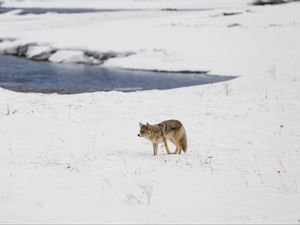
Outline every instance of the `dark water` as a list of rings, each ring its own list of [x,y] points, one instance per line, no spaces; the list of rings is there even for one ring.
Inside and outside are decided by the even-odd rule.
[[[98,66],[94,66],[73,64],[60,64],[38,61],[33,61],[22,58],[12,56],[0,55],[0,87],[11,90],[21,92],[51,93],[68,94],[115,90],[128,92],[129,91],[137,91],[157,89],[160,90],[199,85],[203,84],[219,82],[236,78],[232,76],[218,76],[201,74],[185,73],[177,73],[155,72],[126,70],[118,69],[102,68]]]
[[[125,12],[146,11],[163,11],[176,12],[181,11],[179,12],[186,11],[184,12],[195,11],[201,11],[208,10],[210,9],[202,8],[188,8],[180,9],[172,8],[152,9],[104,9],[84,8],[25,8],[5,7],[0,7],[0,14],[2,13],[6,13],[15,10],[21,10],[23,11],[18,14],[21,15],[34,14],[55,13],[62,13],[66,14],[79,13],[83,13],[104,12]]]
[[[121,11],[117,9],[98,9],[80,8],[22,8],[4,7],[0,7],[0,14],[2,13],[6,13],[15,10],[22,10],[22,12],[18,14],[20,15],[33,14],[56,13],[65,13],[69,14],[76,13],[82,13],[101,12],[110,12]]]

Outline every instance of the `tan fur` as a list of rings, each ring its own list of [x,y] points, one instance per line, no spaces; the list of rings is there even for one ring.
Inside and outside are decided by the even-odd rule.
[[[181,122],[177,120],[167,120],[158,124],[152,125],[151,125],[147,123],[145,125],[141,123],[139,123],[140,127],[140,132],[138,135],[139,137],[143,137],[152,142],[153,146],[153,154],[157,156],[157,152],[158,144],[162,142],[164,144],[167,154],[171,154],[171,153],[168,146],[167,140],[169,140],[175,144],[176,145],[176,149],[174,153],[172,154],[181,154],[181,150],[182,151],[186,152],[187,148],[187,139],[186,132]]]

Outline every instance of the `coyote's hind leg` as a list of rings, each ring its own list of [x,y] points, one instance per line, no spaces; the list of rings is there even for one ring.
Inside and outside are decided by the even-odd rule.
[[[179,140],[174,140],[174,144],[176,145],[176,150],[174,154],[181,154],[182,149],[180,144]]]

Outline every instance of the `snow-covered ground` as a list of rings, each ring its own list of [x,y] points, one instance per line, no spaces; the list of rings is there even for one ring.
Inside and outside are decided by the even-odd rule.
[[[0,88],[0,223],[288,223],[295,224],[300,223],[300,127],[300,3],[258,7],[249,6],[247,1],[162,1],[148,1],[136,0],[116,1],[25,1],[5,1],[4,6],[41,7],[131,8],[152,9],[147,11],[32,15],[0,14],[0,38],[5,39],[0,45],[0,52],[14,52],[19,45],[35,43],[33,51],[48,51],[55,48],[60,58],[59,62],[71,62],[75,51],[86,60],[83,51],[122,53],[120,57],[106,60],[102,66],[148,69],[175,70],[209,70],[212,74],[239,75],[237,79],[221,83],[162,91],[146,91],[133,93],[103,92],[69,95],[17,93]],[[158,156],[153,157],[151,143],[137,137],[139,121],[152,123],[171,118],[180,119],[187,129],[189,146],[187,153],[182,155],[166,155],[161,148]],[[211,8],[199,11],[163,11],[156,9],[167,8]],[[223,16],[234,11],[241,14]],[[123,52],[135,52],[124,56]]]

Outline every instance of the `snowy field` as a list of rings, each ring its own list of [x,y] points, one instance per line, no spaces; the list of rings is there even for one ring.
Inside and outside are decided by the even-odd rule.
[[[155,90],[129,93],[115,92],[100,92],[71,95],[20,93],[0,88],[0,223],[218,223],[267,223],[300,224],[300,12],[300,2],[271,6],[251,6],[244,0],[183,1],[175,0],[115,0],[33,1],[19,1],[3,1],[5,7],[26,7],[132,9],[140,10],[95,13],[65,14],[18,15],[18,10],[11,13],[0,14],[0,53],[15,54],[21,46],[31,43],[24,54],[28,59],[41,54],[53,63],[90,63],[110,67],[173,71],[188,70],[208,70],[212,74],[240,76],[236,79],[220,83],[159,91]],[[161,147],[157,156],[152,156],[152,144],[136,136],[139,131],[138,122],[156,123],[171,118],[181,120],[187,131],[189,147],[186,154],[167,156]],[[99,57],[89,56],[86,52],[96,52],[98,56],[107,52],[114,53],[116,57],[101,61]],[[174,11],[165,9],[187,9]]]

